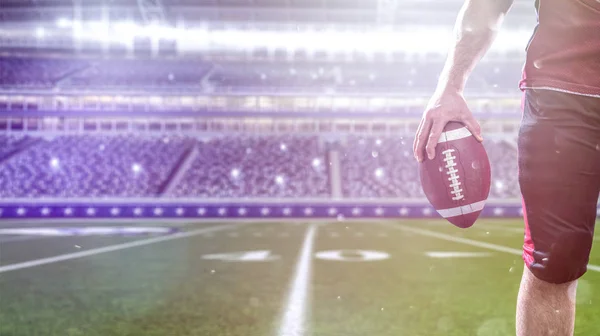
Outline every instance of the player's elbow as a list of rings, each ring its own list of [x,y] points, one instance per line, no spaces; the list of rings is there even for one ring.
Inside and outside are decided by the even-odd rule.
[[[496,3],[496,6],[498,6],[498,10],[504,15],[506,15],[512,6],[514,2],[514,0],[491,0]]]
[[[483,35],[494,34],[499,30],[503,20],[515,0],[467,0],[464,8],[463,8],[461,33],[467,35]]]

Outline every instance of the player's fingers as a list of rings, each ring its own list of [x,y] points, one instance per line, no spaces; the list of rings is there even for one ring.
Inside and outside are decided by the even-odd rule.
[[[425,119],[419,132],[417,135],[417,141],[415,149],[415,155],[418,162],[424,162],[425,148],[429,134],[432,123],[429,118],[425,118]]]
[[[428,139],[427,138],[426,150],[428,158],[431,160],[435,158],[435,149],[436,147],[444,127],[446,123],[445,121],[437,121],[433,123]]]
[[[423,117],[420,121],[420,122],[417,128],[413,142],[413,154],[415,158],[417,158],[416,151],[416,150],[418,143],[419,135],[423,126],[424,122],[425,122],[425,118]]]
[[[463,124],[464,124],[467,128],[475,137],[479,142],[483,142],[483,138],[481,134],[481,129],[480,125],[477,121],[473,116],[471,113],[469,116],[462,119]]]

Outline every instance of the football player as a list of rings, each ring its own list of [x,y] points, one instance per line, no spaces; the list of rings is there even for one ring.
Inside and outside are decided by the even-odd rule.
[[[518,336],[554,335],[559,336],[573,335],[577,281],[586,271],[592,243],[600,185],[600,0],[536,0],[535,5],[538,21],[526,49],[526,59],[519,87],[523,92],[523,112],[518,137],[518,173],[525,223],[525,236],[523,248],[524,270],[517,299],[516,332]],[[465,83],[471,71],[491,45],[513,0],[465,0],[455,25],[455,37],[436,89],[423,115],[413,147],[415,157],[419,162],[434,157],[436,144],[447,121],[461,121],[478,140],[482,141],[480,127],[467,106],[463,94]]]

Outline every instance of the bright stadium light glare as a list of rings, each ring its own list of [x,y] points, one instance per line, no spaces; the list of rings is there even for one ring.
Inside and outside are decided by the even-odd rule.
[[[68,27],[72,26],[72,21],[68,19],[64,18],[60,18],[56,21],[56,25],[61,28],[68,28]]]
[[[108,30],[110,26],[108,22],[104,21],[91,21],[87,23],[87,24],[91,30],[96,31],[106,31]]]
[[[46,33],[44,28],[40,27],[37,27],[35,31],[35,36],[40,39],[45,37]]]
[[[105,21],[91,21],[86,24],[87,28],[86,32],[90,38],[104,42],[108,42],[113,37],[119,37],[116,35],[111,35],[110,31],[110,24]]]
[[[231,172],[231,176],[234,178],[238,178],[240,175],[240,170],[236,168],[233,168]]]
[[[132,166],[132,171],[135,173],[139,173],[141,171],[141,167],[140,164],[134,163]]]
[[[375,171],[375,177],[380,178],[382,178],[384,176],[384,172],[383,168],[377,168]]]
[[[113,24],[112,27],[115,32],[116,33],[121,36],[131,38],[136,36],[142,33],[143,29],[132,22],[125,21],[123,22],[118,22]]]
[[[319,158],[315,158],[314,160],[313,158],[312,165],[312,166],[316,168],[320,166],[321,164],[321,160]]]
[[[60,160],[56,158],[52,158],[50,162],[50,166],[53,168],[58,168],[60,163],[59,161]]]
[[[284,177],[280,175],[276,177],[275,182],[279,185],[280,185],[284,184]]]

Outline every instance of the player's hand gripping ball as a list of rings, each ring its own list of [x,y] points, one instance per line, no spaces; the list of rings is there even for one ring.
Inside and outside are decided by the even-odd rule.
[[[463,124],[456,122],[449,122],[445,127],[436,147],[434,159],[430,160],[426,157],[419,165],[419,171],[422,187],[428,200],[440,215],[459,228],[467,228],[472,226],[481,212],[488,197],[491,183],[491,171],[489,159],[483,144],[476,139]]]

